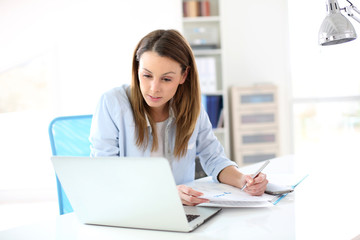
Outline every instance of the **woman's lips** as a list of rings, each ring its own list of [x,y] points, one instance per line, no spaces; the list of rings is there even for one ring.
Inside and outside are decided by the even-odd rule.
[[[149,98],[154,101],[158,101],[162,98],[161,97],[157,97],[149,95],[148,96]]]

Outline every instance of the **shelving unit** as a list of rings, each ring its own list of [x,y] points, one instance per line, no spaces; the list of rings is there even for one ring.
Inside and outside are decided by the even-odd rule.
[[[279,139],[277,87],[271,84],[266,84],[262,85],[257,85],[246,87],[231,87],[231,107],[232,117],[231,121],[232,131],[232,147],[234,159],[239,165],[243,165],[257,162],[276,157],[279,155]]]
[[[227,156],[230,157],[231,150],[230,148],[229,125],[227,101],[227,95],[223,79],[222,64],[221,31],[220,25],[221,19],[219,8],[219,0],[182,0],[183,6],[183,16],[182,20],[183,28],[183,34],[191,46],[196,59],[200,80],[203,103],[207,110],[211,121],[213,124],[213,130],[215,134],[224,147]],[[219,119],[222,124],[218,124]],[[215,115],[213,111],[217,111]],[[214,114],[217,119],[214,119]]]

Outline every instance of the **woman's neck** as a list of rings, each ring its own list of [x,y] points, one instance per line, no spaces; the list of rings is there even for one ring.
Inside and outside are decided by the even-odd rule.
[[[166,106],[165,106],[161,108],[151,108],[151,112],[150,112],[152,119],[156,122],[162,122],[169,118],[169,108],[167,104]]]

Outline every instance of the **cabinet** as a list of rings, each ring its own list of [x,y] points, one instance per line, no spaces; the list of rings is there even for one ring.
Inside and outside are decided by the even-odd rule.
[[[240,165],[253,163],[276,157],[279,155],[279,142],[278,109],[278,101],[277,86],[270,84],[262,84],[245,87],[231,87],[231,110],[232,114],[231,118],[232,134],[232,147],[234,160]]]
[[[202,98],[202,102],[208,113],[213,126],[213,130],[215,134],[224,147],[227,156],[230,157],[230,140],[229,133],[228,104],[226,90],[226,86],[223,80],[222,63],[223,65],[222,57],[221,32],[220,25],[221,17],[219,13],[219,0],[182,0],[183,12],[182,25],[183,23],[183,34],[191,46],[196,60],[199,76]]]

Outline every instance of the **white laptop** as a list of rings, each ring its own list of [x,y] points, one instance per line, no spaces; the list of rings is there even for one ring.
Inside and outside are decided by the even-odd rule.
[[[203,223],[209,218],[221,210],[221,208],[197,207],[191,207],[182,205],[168,161],[164,158],[118,157],[73,157],[55,156],[51,158],[55,171],[72,206],[81,223],[89,224],[170,231],[190,232]]]

